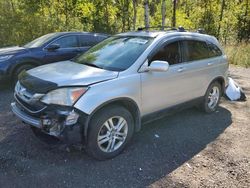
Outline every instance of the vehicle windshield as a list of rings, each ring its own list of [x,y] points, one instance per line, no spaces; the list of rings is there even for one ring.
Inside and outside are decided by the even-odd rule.
[[[42,46],[50,40],[55,36],[55,33],[49,33],[51,34],[47,34],[36,39],[28,43],[23,46],[25,48],[33,48],[40,47]]]
[[[153,39],[148,37],[142,37],[134,36],[136,37],[128,36],[119,36],[117,37],[111,37],[107,39],[93,47],[85,53],[73,59],[74,62],[107,70],[116,71],[121,71],[125,70],[131,66],[137,59],[146,49],[151,43]]]

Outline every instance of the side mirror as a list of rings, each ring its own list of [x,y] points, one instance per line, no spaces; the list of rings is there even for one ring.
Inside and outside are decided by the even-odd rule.
[[[60,45],[58,44],[51,44],[45,48],[49,51],[53,51],[56,50],[60,48]]]
[[[145,69],[148,71],[159,72],[163,72],[167,71],[169,67],[169,63],[166,61],[154,60],[156,61],[152,61],[150,65]]]

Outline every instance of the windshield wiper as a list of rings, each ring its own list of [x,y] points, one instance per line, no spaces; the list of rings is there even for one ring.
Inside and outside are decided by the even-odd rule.
[[[82,63],[85,65],[98,68],[100,69],[104,69],[103,68],[95,64],[93,64],[85,62],[86,63]]]

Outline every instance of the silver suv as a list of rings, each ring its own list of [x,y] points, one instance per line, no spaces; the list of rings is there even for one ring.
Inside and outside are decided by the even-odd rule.
[[[97,159],[102,160],[114,157],[122,151],[131,139],[134,133],[140,130],[143,123],[165,115],[169,111],[177,108],[196,105],[208,113],[214,112],[217,108],[227,82],[228,63],[225,54],[215,37],[195,32],[177,31],[143,31],[123,33],[109,38],[93,47],[85,53],[70,61],[64,61],[48,65],[41,66],[20,74],[15,89],[15,102],[11,103],[12,110],[23,122],[30,125],[36,136],[47,135],[71,142],[79,141],[85,146],[88,154]]]

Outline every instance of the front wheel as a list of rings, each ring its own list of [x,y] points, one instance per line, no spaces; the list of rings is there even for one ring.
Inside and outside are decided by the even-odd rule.
[[[222,89],[221,84],[217,82],[213,82],[208,88],[205,95],[204,101],[202,105],[202,109],[207,113],[211,113],[217,110],[221,96],[222,96]]]
[[[119,106],[113,106],[113,105],[102,109],[93,116],[89,126],[86,149],[88,154],[93,157],[99,160],[103,160],[115,157],[124,149],[127,144],[131,139],[134,131],[134,121],[132,116],[130,112],[126,108]]]
[[[18,81],[18,76],[21,72],[25,70],[26,72],[26,70],[30,70],[30,69],[34,68],[34,66],[29,64],[24,64],[26,65],[23,65],[17,68],[14,73],[13,75],[13,79],[12,80],[14,84]]]

